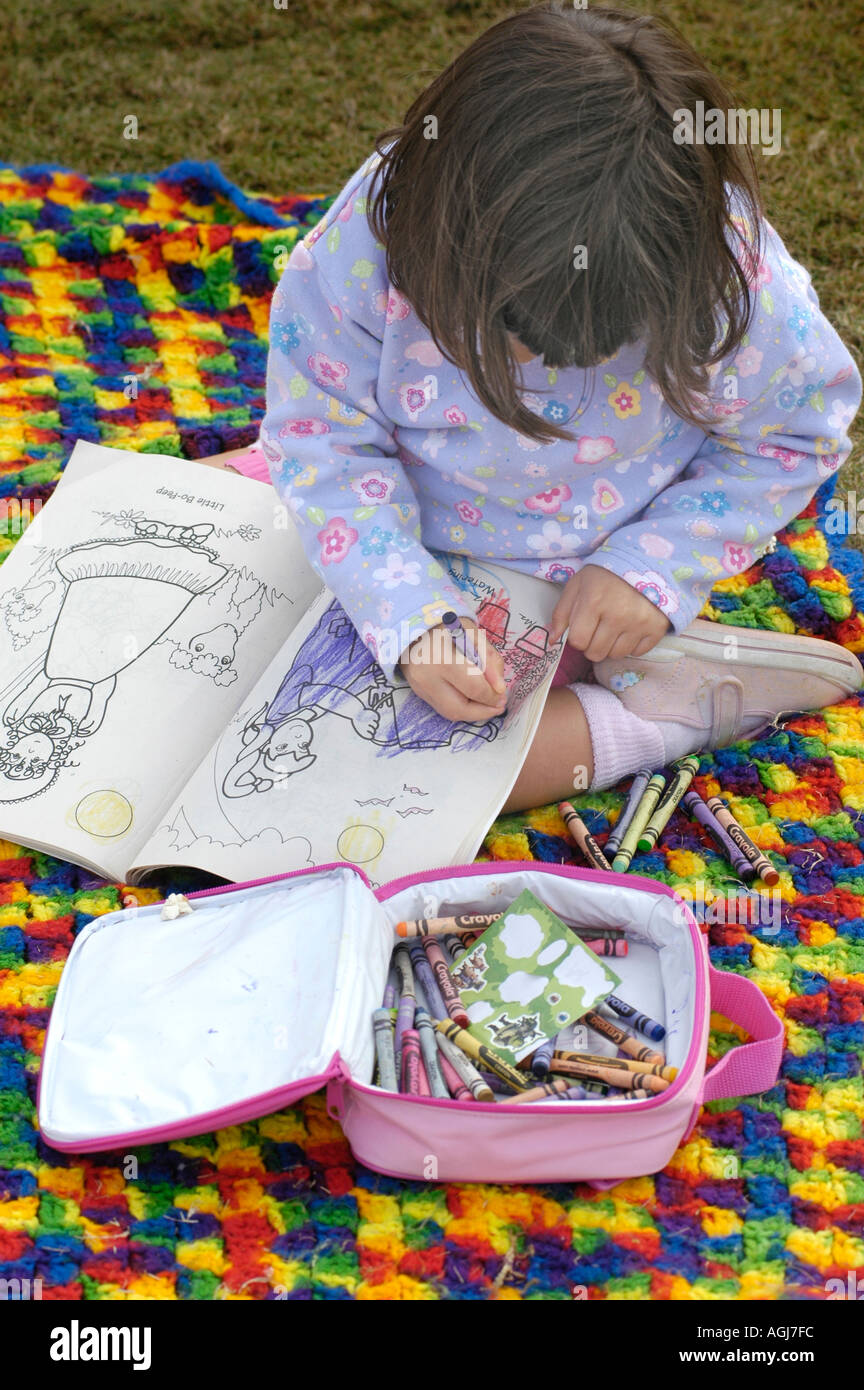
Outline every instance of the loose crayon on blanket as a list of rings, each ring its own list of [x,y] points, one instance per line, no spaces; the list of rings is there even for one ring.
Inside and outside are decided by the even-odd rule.
[[[429,1015],[425,1010],[418,1009],[416,1015],[416,1024],[420,1040],[421,1053],[431,1095],[438,1098],[449,1098],[449,1092],[439,1065],[439,1054],[436,1040],[437,1032]]]
[[[677,1068],[655,1063],[639,1061],[633,1058],[610,1058],[603,1055],[584,1052],[561,1051],[556,1051],[554,1058],[555,1064],[559,1060],[600,1064],[619,1070],[627,1070],[637,1074],[647,1074],[656,1075],[670,1082],[675,1080],[678,1074]]]
[[[437,1045],[442,1055],[450,1064],[468,1088],[474,1100],[489,1102],[494,1100],[493,1089],[488,1077],[481,1074],[461,1049],[454,1044],[439,1031],[437,1031]],[[496,1088],[505,1084],[495,1077]]]
[[[618,996],[609,995],[604,1002],[613,1012],[623,1019],[633,1028],[642,1033],[653,1041],[661,1041],[666,1035],[666,1029],[662,1024],[639,1012],[631,1005],[627,1003]]]
[[[673,762],[673,774],[638,841],[639,852],[650,852],[654,847],[685,792],[689,787],[699,768],[700,758],[694,754]]]
[[[723,827],[709,808],[704,800],[695,790],[691,789],[682,797],[682,804],[696,821],[705,828],[720,853],[726,858],[735,874],[744,879],[755,877],[754,868]]]
[[[617,1089],[628,1090],[638,1088],[659,1093],[666,1090],[671,1083],[658,1076],[634,1072],[589,1062],[573,1062],[555,1058],[554,1066],[556,1074],[575,1077],[579,1080],[587,1079],[599,1080]]]
[[[497,920],[503,913],[469,913],[449,916],[403,920],[396,924],[396,931],[398,936],[405,938],[432,934],[455,933],[465,931],[483,930]]]
[[[421,939],[424,950],[439,990],[447,1015],[464,1028],[469,1024],[468,1015],[458,990],[450,974],[449,967],[445,957],[443,945],[436,937],[429,936]]]
[[[638,845],[638,841],[648,823],[653,812],[664,790],[666,783],[665,776],[659,772],[652,775],[629,824],[613,860],[613,869],[617,872],[627,872]]]
[[[635,774],[624,805],[615,825],[607,838],[604,848],[604,854],[608,860],[613,860],[638,805],[648,785],[651,775],[651,770],[647,768],[642,768]]]
[[[641,1061],[665,1065],[666,1059],[663,1054],[643,1046],[628,1032],[595,1011],[589,1011],[583,1017],[581,1021],[613,1043],[629,1056]]]
[[[400,1089],[402,1093],[417,1095],[421,1094],[420,1074],[421,1070],[421,1055],[419,1033],[414,1029],[407,1029],[403,1035],[402,1047]]]
[[[516,1091],[520,1092],[529,1089],[531,1085],[530,1079],[518,1070],[486,1044],[481,1043],[467,1031],[450,1021],[439,1020],[437,1024],[438,1030],[465,1053],[475,1063],[482,1063]]]
[[[408,949],[416,981],[420,982],[430,1013],[435,1019],[448,1017],[448,1013],[437,982],[421,942],[413,942]]]
[[[555,1050],[555,1036],[541,1043],[533,1055],[531,1062],[531,1068],[535,1076],[542,1080],[548,1074],[553,1054]]]
[[[779,883],[779,872],[767,857],[750,838],[728,807],[718,795],[707,799],[706,805],[722,828],[755,871],[755,875],[762,878],[770,887]]]
[[[558,810],[570,835],[584,856],[592,867],[605,870],[611,870],[611,865],[586,825],[569,801],[561,801],[558,805]]]
[[[443,1078],[451,1097],[458,1101],[473,1100],[471,1091],[456,1071],[449,1060],[439,1048],[439,1054],[438,1061]],[[436,1031],[436,1035],[439,1040],[440,1036]]]
[[[378,1084],[384,1090],[395,1092],[399,1090],[396,1070],[392,1020],[390,1010],[381,1008],[373,1012],[373,1025],[379,1077]]]

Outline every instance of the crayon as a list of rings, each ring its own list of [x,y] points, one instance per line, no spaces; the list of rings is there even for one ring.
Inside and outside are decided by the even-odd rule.
[[[619,1095],[620,1093],[606,1083],[582,1078],[579,1083],[580,1089],[584,1090],[589,1096],[606,1097]],[[566,1080],[569,1086],[573,1086],[574,1080],[573,1075],[555,1075],[553,1071],[550,1075],[550,1079]]]
[[[527,1103],[549,1098],[566,1091],[570,1084],[565,1080],[557,1080],[552,1082],[533,1086],[529,1089],[515,1096],[506,1098],[513,1103]]]
[[[394,1092],[399,1090],[395,1065],[395,1056],[391,1015],[389,1010],[381,1008],[373,1012],[373,1025],[379,1077],[378,1084],[384,1090]]]
[[[503,914],[498,913],[479,913],[440,917],[404,920],[397,923],[395,930],[398,936],[405,938],[432,934],[455,933],[466,931],[483,930],[497,920]]]
[[[436,1027],[474,1062],[483,1062],[488,1069],[498,1076],[515,1091],[521,1092],[530,1088],[531,1082],[529,1078],[518,1070],[486,1044],[480,1043],[474,1036],[451,1021],[439,1020]]]
[[[458,1101],[473,1100],[471,1092],[448,1059],[439,1049],[438,1061],[442,1075],[451,1097]]]
[[[401,1079],[401,1059],[403,1039],[406,1031],[413,1029],[416,1005],[415,983],[411,963],[406,950],[396,948],[393,959],[400,980],[400,992],[394,1039],[396,1074]]]
[[[416,981],[420,983],[431,1014],[435,1019],[448,1017],[447,1010],[439,988],[421,942],[414,942],[407,948],[409,953]]]
[[[638,841],[649,821],[666,785],[665,776],[661,773],[654,773],[651,777],[639,803],[628,826],[613,860],[613,869],[617,872],[626,872],[637,849]]]
[[[448,965],[442,944],[433,936],[421,938],[423,951],[424,950],[442,998],[446,1014],[462,1027],[468,1027],[469,1018],[459,992],[451,977]]]
[[[398,995],[398,986],[393,982],[389,980],[384,993],[382,1008],[389,1009],[395,1006]]]
[[[655,1093],[641,1088],[637,1088],[630,1091],[626,1091],[622,1093],[622,1098],[628,1101],[632,1100],[649,1099],[654,1098]]]
[[[584,1052],[574,1052],[562,1050],[555,1053],[555,1061],[561,1060],[577,1062],[587,1062],[599,1064],[619,1070],[628,1070],[637,1074],[649,1074],[658,1076],[667,1081],[674,1081],[678,1074],[678,1068],[641,1061],[631,1058],[610,1058],[603,1055]]]
[[[449,610],[442,615],[441,621],[456,648],[460,651],[466,662],[474,665],[481,673],[485,672],[485,664],[479,651],[473,634],[463,626],[455,612]]]
[[[497,1095],[499,1094],[512,1095],[512,1091],[501,1079],[490,1072],[481,1068],[479,1074],[493,1092]]]
[[[590,1011],[583,1016],[582,1021],[615,1045],[635,1060],[665,1065],[666,1060],[664,1055],[641,1045],[631,1034],[595,1011]]]
[[[622,939],[614,940],[607,938],[590,938],[580,937],[582,944],[599,956],[614,957],[627,957],[629,949],[628,942]]]
[[[730,864],[734,873],[743,879],[755,877],[755,870],[698,793],[691,789],[682,797],[682,803],[695,820],[705,828],[718,850]]]
[[[699,767],[700,759],[695,755],[690,755],[673,763],[674,775],[670,780],[638,841],[639,852],[648,852],[653,849],[685,792],[689,787]]]
[[[624,805],[614,826],[607,839],[604,850],[607,859],[614,859],[615,854],[618,849],[635,811],[647,787],[652,771],[646,767],[636,772]]]
[[[587,927],[575,924],[562,917],[562,919],[574,933],[582,938],[590,938],[616,940],[625,939],[626,933],[622,927]]]
[[[617,996],[609,995],[604,1002],[613,1012],[623,1019],[632,1027],[653,1041],[661,1041],[666,1035],[666,1029],[662,1024],[639,1012],[631,1005],[627,1003]]]
[[[533,1055],[531,1062],[531,1068],[535,1076],[539,1079],[544,1079],[548,1073],[555,1048],[555,1037],[542,1042]]]
[[[558,805],[558,810],[570,835],[590,865],[596,869],[611,870],[610,863],[572,804],[567,801],[561,801]]]
[[[422,1058],[429,1085],[431,1096],[439,1098],[449,1098],[449,1092],[439,1065],[439,1054],[436,1041],[436,1032],[429,1014],[424,1010],[417,1009],[416,1024],[419,1035]]]
[[[754,843],[726,805],[718,795],[707,799],[706,805],[715,817],[718,823],[753,868],[757,876],[770,886],[776,885],[779,881],[779,872],[767,857]]]
[[[404,1034],[402,1044],[400,1091],[404,1093],[417,1095],[421,1094],[420,1078],[421,1058],[419,1034],[413,1029],[407,1029]]]
[[[649,1074],[636,1073],[590,1062],[576,1062],[555,1059],[555,1073],[574,1077],[579,1080],[592,1079],[602,1081],[617,1089],[628,1090],[638,1088],[659,1093],[669,1088],[670,1082],[660,1077]]]
[[[436,1040],[441,1053],[468,1088],[474,1100],[488,1102],[494,1101],[493,1089],[487,1077],[483,1076],[463,1052],[439,1031]],[[503,1082],[495,1078],[496,1086],[503,1086]]]
[[[423,1097],[429,1097],[431,1093],[428,1077],[423,1059],[421,1046],[421,1052],[418,1067],[419,1089],[418,1094]]]
[[[451,962],[454,964],[465,955],[469,952],[470,946],[466,937],[457,935],[453,933],[446,933],[442,938],[450,956]]]

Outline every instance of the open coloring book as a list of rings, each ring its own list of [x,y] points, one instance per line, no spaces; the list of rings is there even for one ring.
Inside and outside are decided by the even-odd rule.
[[[547,626],[559,592],[554,584],[491,564],[438,556],[477,607],[478,618],[505,659],[510,695],[506,712],[482,724],[447,721],[402,683],[389,683],[334,597],[309,566],[292,520],[269,485],[168,456],[130,453],[79,441],[54,495],[24,533],[0,571],[0,836],[79,863],[108,878],[133,883],[157,867],[189,866],[235,882],[339,860],[360,864],[374,885],[401,874],[470,860],[512,786],[527,752],[562,648],[549,642]]]

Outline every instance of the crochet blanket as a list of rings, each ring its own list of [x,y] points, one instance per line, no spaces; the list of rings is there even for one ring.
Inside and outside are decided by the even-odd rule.
[[[729,871],[696,825],[676,813],[653,854],[636,857],[634,870],[689,889],[716,967],[744,973],[759,984],[786,1025],[782,1078],[767,1095],[712,1104],[665,1171],[599,1192],[583,1184],[524,1187],[409,1183],[379,1176],[357,1165],[319,1095],[260,1121],[130,1154],[63,1156],[44,1143],[35,1125],[35,1086],[52,998],[75,933],[92,917],[121,906],[123,889],[46,856],[0,842],[0,1279],[30,1279],[44,1299],[570,1299],[578,1285],[593,1299],[826,1298],[828,1279],[864,1272],[864,1103],[861,1072],[864,1034],[864,717],[857,699],[705,758],[696,785],[706,794],[719,790],[781,872],[777,920],[722,922],[709,900],[730,887]],[[263,407],[267,312],[278,261],[330,205],[330,197],[253,197],[230,185],[215,166],[184,163],[160,174],[92,179],[54,168],[0,169],[0,495],[11,519],[51,491],[76,438],[194,457],[252,442]],[[717,585],[705,614],[716,621],[813,633],[864,651],[862,557],[825,534],[822,518],[830,484],[756,569]],[[571,859],[556,810],[548,807],[497,820],[486,837],[480,859]],[[624,800],[620,790],[579,796],[576,803],[601,842]],[[739,1029],[715,1017],[708,1063],[742,1040]],[[17,528],[0,524],[0,557],[13,545]],[[175,879],[137,896],[150,901],[183,884]]]

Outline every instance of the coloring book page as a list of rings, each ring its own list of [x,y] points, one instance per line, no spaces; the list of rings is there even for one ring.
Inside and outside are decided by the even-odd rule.
[[[376,886],[398,874],[470,860],[512,786],[529,747],[564,643],[549,641],[548,626],[560,590],[557,585],[503,567],[435,553],[477,607],[477,618],[504,659],[509,695],[507,710],[484,723],[452,722],[439,715],[404,682],[390,683],[333,595],[325,588],[242,705],[142,852],[138,868],[177,863],[198,867],[237,881],[340,860],[358,864]]]
[[[272,489],[230,473],[170,457],[129,452],[78,442],[54,495],[24,533],[0,571],[0,836],[49,850],[122,880],[150,831],[226,725],[322,586],[304,557],[294,526],[279,527]]]

